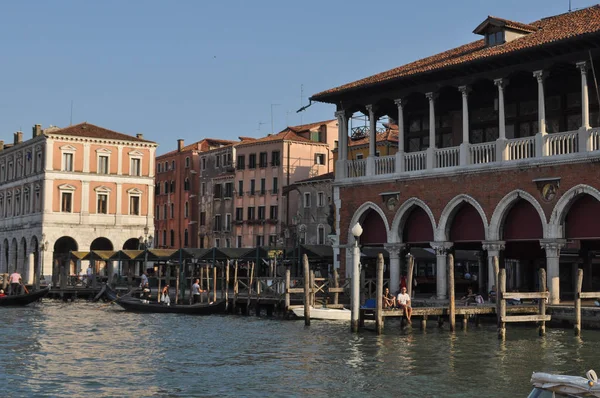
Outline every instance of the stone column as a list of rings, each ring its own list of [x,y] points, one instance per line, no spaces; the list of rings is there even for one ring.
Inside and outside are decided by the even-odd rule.
[[[398,108],[398,118],[397,122],[398,126],[398,150],[396,154],[396,173],[405,171],[404,153],[405,151],[404,144],[405,140],[404,131],[404,125],[403,108],[407,102],[401,99],[397,99],[394,101]]]
[[[436,146],[435,141],[435,99],[437,98],[437,94],[432,92],[427,92],[426,96],[429,102],[429,146],[427,150],[427,169],[430,170],[436,167],[435,157],[435,150]]]
[[[540,240],[541,247],[546,250],[546,262],[547,284],[550,294],[550,304],[559,304],[560,300],[560,283],[559,274],[560,250],[564,247],[565,241],[556,239],[558,240]]]
[[[376,130],[376,126],[377,118],[375,113],[376,109],[374,105],[367,105],[366,109],[369,113],[369,154],[367,158],[366,167],[366,176],[372,176],[376,174],[375,166],[376,144],[377,134]]]
[[[396,294],[396,291],[399,290],[400,282],[400,275],[402,259],[400,254],[402,250],[405,246],[404,244],[389,244],[384,246],[389,253],[390,265],[390,273],[389,286],[391,294]]]
[[[430,245],[435,250],[436,254],[436,298],[441,300],[447,298],[447,285],[448,281],[447,268],[447,254],[453,245],[453,242],[431,242]]]
[[[470,88],[467,86],[459,86],[458,89],[461,93],[462,97],[462,129],[463,137],[462,142],[460,145],[460,165],[462,166],[466,165],[470,163],[469,124],[468,97],[468,93],[470,92]]]
[[[347,156],[348,134],[346,127],[346,114],[344,110],[335,112],[335,115],[338,121],[338,158],[336,164],[336,179],[342,179],[346,177],[346,164]]]
[[[123,146],[121,145],[120,144],[117,148],[117,158],[118,156],[117,163],[117,175],[122,175],[123,165]]]
[[[586,61],[576,63],[581,73],[581,91],[582,123],[579,129],[579,151],[581,152],[594,150],[596,148],[592,148],[592,141],[590,140],[589,103],[587,76],[588,65]]]
[[[486,241],[482,243],[483,250],[487,250],[488,266],[488,270],[487,291],[488,293],[493,285],[497,285],[496,276],[494,272],[494,268],[493,259],[495,256],[500,257],[500,252],[505,249],[505,241]]]
[[[507,143],[506,132],[505,102],[504,97],[504,89],[508,83],[508,79],[499,78],[494,80],[494,84],[498,87],[498,108],[499,130],[499,138],[497,139],[496,150],[496,161],[502,161],[508,160],[508,154],[506,150]]]
[[[546,128],[545,105],[544,87],[544,83],[545,75],[543,70],[533,71],[533,75],[536,79],[538,84],[538,132],[535,137],[536,147],[536,152],[535,156],[538,157],[547,156],[547,146],[545,142],[545,137],[547,133]]]

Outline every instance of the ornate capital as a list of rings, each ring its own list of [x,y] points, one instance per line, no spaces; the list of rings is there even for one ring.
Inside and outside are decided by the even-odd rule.
[[[430,246],[435,250],[436,254],[436,256],[446,256],[449,251],[452,247],[453,246],[453,242],[430,242]]]
[[[335,112],[335,116],[338,120],[339,121],[344,120],[344,119],[346,116],[346,111],[344,110],[340,110]]]
[[[542,248],[546,250],[546,257],[560,257],[560,251],[565,245],[566,241],[562,239],[553,239],[551,240],[540,240],[540,244]]]
[[[389,254],[390,259],[395,259],[399,258],[400,254],[400,253],[406,246],[406,244],[402,243],[392,243],[388,244],[384,244],[384,247]]]
[[[400,98],[395,100],[394,101],[394,102],[399,109],[400,107],[400,109],[406,106],[407,102],[405,99]]]
[[[542,83],[546,76],[543,70],[538,70],[533,72],[533,76],[537,79],[538,83]]]
[[[439,94],[435,92],[429,92],[425,94],[426,98],[431,102],[438,98]]]
[[[497,252],[505,249],[505,242],[503,241],[484,241],[482,245],[483,250],[489,251],[487,252],[493,251]]]
[[[465,85],[458,87],[458,91],[460,91],[463,97],[466,97],[471,92],[471,88],[469,86]]]
[[[377,108],[377,106],[372,104],[369,104],[365,106],[366,110],[370,113],[369,114],[374,116],[376,112]]]
[[[505,87],[509,84],[509,80],[506,78],[497,78],[499,79],[494,79],[494,83],[498,88],[500,90],[504,90]]]
[[[580,61],[582,62],[577,62],[576,65],[579,68],[582,75],[586,75],[587,74],[588,66],[587,61]]]

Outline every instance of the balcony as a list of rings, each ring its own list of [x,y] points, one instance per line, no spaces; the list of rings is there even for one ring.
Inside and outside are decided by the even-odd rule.
[[[499,139],[495,141],[476,144],[463,144],[459,146],[444,148],[430,148],[424,151],[407,153],[399,152],[395,155],[356,160],[338,161],[336,173],[336,180],[381,176],[381,180],[403,176],[409,177],[455,171],[470,171],[490,169],[501,167],[520,166],[531,163],[536,164],[568,162],[581,158],[600,155],[600,133],[600,128],[592,128],[548,134],[539,134],[529,137],[509,139]]]

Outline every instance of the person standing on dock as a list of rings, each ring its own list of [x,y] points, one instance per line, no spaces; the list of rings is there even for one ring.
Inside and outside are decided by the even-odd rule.
[[[201,288],[199,284],[199,279],[195,279],[193,284],[192,287],[192,295],[193,299],[192,303],[195,304],[200,303],[201,293],[205,292]]]
[[[20,287],[22,282],[22,278],[20,274],[18,273],[16,267],[14,271],[9,277],[9,278],[11,289],[11,295],[18,295],[20,292]]]
[[[407,294],[407,290],[406,286],[401,288],[401,293],[398,294],[397,299],[397,303],[398,307],[404,310],[404,315],[406,316],[407,320],[408,323],[411,324],[411,314],[412,316],[411,300],[410,296]]]

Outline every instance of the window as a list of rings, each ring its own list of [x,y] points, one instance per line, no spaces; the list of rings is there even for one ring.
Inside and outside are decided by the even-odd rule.
[[[167,246],[167,234],[166,230],[163,230],[163,237],[162,241],[164,246]]]
[[[130,173],[130,175],[135,176],[141,176],[141,159],[139,158],[131,158]]]
[[[190,159],[191,158],[187,157],[185,159],[185,168],[189,168],[190,166]]]
[[[170,245],[171,247],[175,246],[175,234],[173,229],[171,229],[170,232]]]
[[[190,182],[188,178],[187,177],[184,181],[184,191],[189,191],[190,189]]]
[[[237,169],[242,170],[246,169],[245,168],[245,155],[240,155],[238,156],[237,157]]]
[[[222,229],[221,219],[221,215],[220,214],[216,214],[214,220],[213,231],[221,231]]]
[[[188,231],[186,228],[184,231],[184,247],[186,247],[190,244],[188,244],[189,238]]]
[[[224,229],[226,231],[230,231],[231,229],[231,214],[229,213],[227,213],[225,218],[225,222]]]
[[[38,171],[38,172],[42,170],[42,152],[40,151],[38,151],[36,155],[36,171]]]
[[[188,218],[189,214],[189,205],[187,201],[186,201],[184,205],[184,218]]]
[[[167,194],[169,193],[169,182],[167,181],[165,181],[164,186],[164,193]]]
[[[317,229],[318,233],[317,242],[317,244],[322,245],[326,244],[325,243],[325,229],[323,225],[319,225]]]
[[[104,193],[98,193],[97,196],[97,213],[100,214],[108,214],[108,194]]]
[[[160,189],[161,185],[160,182],[157,182],[155,186],[155,194],[156,196],[160,195]]]
[[[215,247],[218,248],[220,247],[220,238],[215,238]]]
[[[227,245],[224,247],[229,248],[231,247],[231,240],[230,238],[226,238],[225,244]]]
[[[267,152],[261,152],[259,155],[259,166],[260,168],[264,168],[267,167],[268,161],[268,156]]]
[[[0,166],[0,181],[4,182],[6,179],[6,172],[5,165],[3,164],[1,165]]]
[[[164,209],[163,215],[163,219],[165,219],[165,221],[168,217],[168,208],[167,204],[164,204],[163,211]],[[162,242],[166,245],[166,239]]]
[[[225,193],[224,197],[227,198],[231,198],[233,195],[233,183],[229,182],[225,184]]]
[[[171,165],[171,169],[174,170],[175,170],[175,162],[176,161],[172,160]]]
[[[269,236],[269,246],[276,246],[277,244],[277,236],[276,234],[272,234],[270,235]]]
[[[324,207],[325,205],[325,197],[324,192],[318,192],[317,195],[317,207]]]
[[[256,238],[256,246],[259,247],[264,245],[264,236],[260,235],[257,235]]]
[[[175,210],[174,203],[171,203],[170,206],[170,217],[172,220],[175,216],[174,217]]]
[[[157,205],[156,206],[155,214],[157,219],[160,219],[160,213],[159,215],[160,207],[161,206]],[[158,236],[157,234],[156,236]]]
[[[220,184],[215,184],[213,188],[214,188],[214,198],[217,199],[221,199],[222,197],[222,185]]]
[[[265,210],[265,206],[258,206],[258,219],[261,220],[265,220],[265,215],[266,211]]]
[[[109,156],[107,155],[99,155],[98,158],[98,166],[97,173],[100,174],[109,174]]]
[[[73,193],[71,192],[62,192],[61,195],[61,212],[72,212],[72,199]]]
[[[244,192],[244,187],[243,180],[239,180],[238,183],[238,195],[239,197],[243,196]]]
[[[63,153],[63,159],[62,157],[63,162],[62,167],[62,171],[67,171],[69,172],[73,171],[73,153]],[[10,170],[10,165],[9,167],[9,174],[12,174],[12,170]]]
[[[277,220],[278,218],[278,206],[271,206],[270,209],[270,219],[273,220]]]
[[[320,165],[324,165],[325,163],[325,154],[321,154],[317,153],[316,155],[315,153],[315,164]]]
[[[241,207],[237,207],[236,210],[236,214],[235,212],[236,217],[236,221],[242,221],[243,219],[243,208]]]
[[[175,192],[175,181],[173,181],[175,180],[171,181],[170,186],[170,192],[173,193]]]
[[[206,224],[206,212],[204,211],[203,210],[200,214],[200,224],[201,226],[205,226]]]
[[[263,195],[266,193],[266,180],[265,178],[261,178],[260,183],[260,194]]]
[[[279,166],[280,164],[280,152],[278,151],[274,151],[272,152],[271,161],[271,165],[274,166]]]
[[[206,159],[204,156],[202,159],[202,170],[205,170],[206,168]]]
[[[201,195],[203,196],[207,194],[206,189],[206,184],[207,183],[203,182],[201,184]]]
[[[215,158],[215,168],[219,168],[220,166],[220,161],[221,159],[219,155],[216,155]]]
[[[237,246],[238,248],[242,248],[242,236],[240,235],[238,235],[236,239],[237,241]]]
[[[358,153],[357,155],[356,153],[356,160],[359,160],[363,159],[363,155],[362,153]]]
[[[310,208],[311,206],[311,195],[309,192],[305,192],[303,196],[304,201],[303,199],[304,208]]]
[[[306,244],[306,226],[304,225],[300,225],[299,230],[299,243],[302,244]]]
[[[256,167],[256,154],[250,154],[249,157],[249,169],[255,169]]]
[[[140,215],[140,196],[134,195],[136,196],[130,196],[129,214],[132,215]]]
[[[23,214],[28,214],[30,209],[30,196],[29,191],[26,187],[23,192],[23,203],[24,205]]]
[[[255,193],[255,181],[256,180],[252,179],[250,181],[250,195],[254,195]]]
[[[157,170],[156,168],[157,172],[157,173],[161,173],[162,171],[162,165],[161,163],[157,163]]]
[[[247,219],[250,220],[254,220],[255,218],[255,207],[248,207],[247,210]]]
[[[277,194],[278,192],[278,179],[277,177],[273,177],[272,188],[272,194]]]
[[[503,31],[499,31],[497,32],[493,32],[486,34],[486,41],[488,46],[492,46],[502,44],[504,43],[504,33]]]
[[[227,165],[227,154],[222,154],[222,165],[225,166]]]

